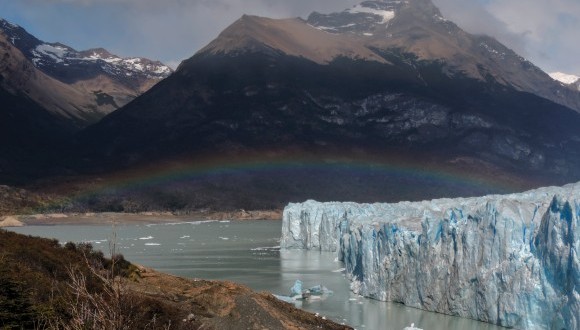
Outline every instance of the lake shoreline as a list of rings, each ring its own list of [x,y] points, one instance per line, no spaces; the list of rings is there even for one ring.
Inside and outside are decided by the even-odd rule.
[[[43,214],[21,215],[11,215],[0,217],[0,228],[5,227],[36,226],[71,225],[110,225],[117,224],[121,225],[163,223],[175,223],[191,221],[192,219],[201,220],[213,220],[222,221],[226,220],[237,221],[259,220],[270,221],[281,221],[282,217],[282,210],[261,210],[249,211],[241,210],[228,212],[218,211],[210,211],[202,210],[187,213],[189,214],[176,214],[169,212],[151,212],[129,213],[104,212],[102,213],[59,213]]]

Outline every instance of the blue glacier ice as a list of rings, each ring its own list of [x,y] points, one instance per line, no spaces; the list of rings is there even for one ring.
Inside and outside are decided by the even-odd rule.
[[[301,280],[296,280],[293,286],[291,287],[290,292],[290,297],[300,296],[301,298],[302,294],[302,284],[303,284]]]
[[[305,249],[336,251],[339,260],[343,261],[354,292],[378,300],[399,302],[420,309],[464,317],[518,329],[580,329],[580,183],[558,187],[549,187],[516,194],[413,202],[362,204],[343,202],[320,203],[315,201],[289,204],[284,210],[281,246],[287,249]]]

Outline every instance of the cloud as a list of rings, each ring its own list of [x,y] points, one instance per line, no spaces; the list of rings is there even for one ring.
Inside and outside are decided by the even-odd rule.
[[[189,57],[216,37],[219,33],[243,14],[249,14],[279,18],[305,16],[312,11],[331,12],[349,7],[357,1],[349,0],[168,0],[164,1],[154,0],[1,0],[11,3],[11,8],[3,8],[0,3],[0,12],[13,10],[26,13],[26,20],[32,25],[39,26],[36,30],[32,29],[31,32],[48,41],[60,41],[82,49],[102,46],[117,54],[125,56],[141,55],[175,64],[181,60]]]
[[[576,42],[578,38],[577,34],[580,29],[580,0],[528,0],[524,2],[519,0],[433,0],[436,4],[440,6],[444,14],[469,32],[487,34],[493,36],[547,71],[563,71],[571,73],[580,74],[580,43]]]
[[[539,58],[540,64],[551,70],[556,70],[558,65],[573,67],[574,73],[580,73],[580,45],[577,41],[580,28],[580,2],[576,0],[563,0],[541,1],[537,0],[527,1],[525,5],[513,0],[507,0],[499,1],[495,0],[489,4],[488,8],[491,13],[506,23],[509,31],[520,34],[525,41],[531,56]],[[545,53],[545,57],[540,56]]]
[[[457,24],[466,31],[475,34],[483,34],[495,37],[500,41],[507,45],[522,56],[526,56],[527,52],[524,41],[519,34],[513,32],[508,29],[506,23],[499,19],[485,8],[483,4],[477,1],[472,0],[468,1],[464,0],[434,0],[434,2],[440,9],[444,17],[449,19]]]
[[[80,7],[103,6],[122,6],[126,8],[131,8],[146,12],[149,11],[168,10],[177,9],[181,11],[193,8],[218,9],[225,13],[229,12],[244,13],[260,12],[273,14],[275,16],[283,15],[300,16],[308,13],[314,10],[336,10],[343,9],[357,2],[348,0],[294,0],[290,1],[286,0],[167,0],[163,1],[155,0],[18,0],[25,5],[54,4],[62,4]],[[15,0],[5,0],[8,1],[17,1]]]
[[[0,13],[9,13],[23,20],[19,23],[30,29],[32,33],[48,41],[60,41],[81,49],[103,46],[120,55],[128,56],[141,55],[175,64],[190,56],[217,36],[221,31],[244,13],[277,18],[288,17],[305,17],[312,11],[326,12],[339,11],[354,5],[359,0],[129,0],[0,0]],[[521,55],[548,71],[558,70],[580,75],[580,43],[576,42],[580,24],[580,0],[455,0],[433,0],[445,16],[469,32],[493,36]]]

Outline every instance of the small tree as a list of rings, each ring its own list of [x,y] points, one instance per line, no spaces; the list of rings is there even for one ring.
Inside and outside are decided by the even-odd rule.
[[[109,243],[110,260],[105,259],[102,252],[95,252],[90,244],[81,244],[76,247],[83,253],[86,265],[89,271],[88,275],[76,267],[68,267],[69,285],[71,297],[67,307],[70,317],[67,321],[62,323],[62,328],[73,330],[96,329],[132,329],[135,322],[135,311],[133,297],[126,288],[124,276],[118,276],[130,265],[121,254],[117,254],[117,237],[115,227],[113,224],[113,233]]]

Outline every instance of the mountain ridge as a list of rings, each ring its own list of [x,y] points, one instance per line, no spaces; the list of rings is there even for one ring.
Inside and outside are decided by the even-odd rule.
[[[115,180],[106,174],[113,173],[137,181],[150,165],[180,164],[174,168],[195,168],[196,164],[211,164],[217,174],[209,170],[179,181],[163,180],[147,188],[107,189],[83,198],[80,207],[106,209],[106,204],[118,212],[132,207],[134,199],[151,201],[161,209],[260,209],[279,208],[288,202],[312,198],[323,200],[392,201],[402,197],[411,200],[498,192],[502,188],[477,185],[456,185],[453,180],[435,180],[409,172],[385,171],[384,168],[398,168],[397,159],[405,159],[404,166],[427,172],[461,173],[475,181],[497,180],[520,183],[517,189],[580,180],[580,113],[532,91],[547,80],[547,94],[553,85],[565,89],[540,70],[492,38],[470,35],[444,19],[428,0],[415,2],[366,2],[345,13],[319,15],[309,23],[302,19],[274,19],[246,16],[234,23],[204,48],[182,63],[174,73],[128,104],[78,133],[72,146],[58,163],[82,183],[89,176],[103,179],[105,188]],[[346,27],[339,34],[323,31],[333,27]],[[290,164],[277,171],[264,164]],[[227,170],[231,164],[255,164]]]
[[[253,164],[279,164],[293,158],[293,165],[280,171],[236,170],[219,175],[205,174],[183,182],[162,184],[148,189],[148,197],[137,191],[120,192],[102,199],[114,200],[163,197],[186,209],[207,208],[275,209],[288,202],[312,198],[322,200],[393,201],[399,198],[414,200],[447,196],[488,194],[498,190],[473,186],[460,188],[446,181],[414,180],[411,174],[395,175],[372,165],[362,165],[360,171],[356,164],[380,164],[393,167],[399,157],[408,166],[430,172],[434,168],[491,181],[501,177],[507,182],[524,182],[522,189],[580,179],[579,133],[580,115],[574,110],[522,89],[519,79],[527,83],[537,75],[554,83],[546,74],[507,50],[491,38],[470,35],[461,31],[447,37],[449,29],[460,29],[452,23],[442,20],[434,9],[414,11],[401,2],[402,10],[394,15],[369,13],[358,8],[346,17],[367,22],[366,29],[333,34],[316,28],[301,19],[272,19],[246,15],[226,29],[214,40],[179,66],[175,73],[123,108],[77,135],[78,156],[74,162],[81,172],[104,173],[122,169],[126,171],[157,163],[211,164],[218,169],[251,157]],[[518,77],[506,70],[512,59],[521,65],[511,68]],[[431,24],[437,24],[440,33],[429,30]],[[352,24],[336,19],[337,27]],[[423,19],[407,22],[404,15]]]
[[[580,112],[580,94],[565,88],[555,82],[546,73],[493,38],[485,35],[472,35],[464,31],[451,21],[445,19],[431,1],[365,1],[341,12],[327,14],[313,13],[305,20],[299,18],[295,19],[275,20],[244,15],[241,19],[235,22],[207,46],[201,49],[198,53],[210,52],[214,54],[222,52],[248,50],[256,47],[257,42],[287,54],[301,56],[319,63],[327,63],[340,56],[384,62],[384,58],[374,50],[397,48],[416,55],[423,60],[440,60],[455,64],[448,68],[451,74],[467,73],[472,77],[483,81],[492,77],[502,84],[510,85],[523,92],[530,92]],[[326,34],[320,34],[308,27],[320,30]],[[481,71],[481,65],[489,70]],[[243,42],[248,42],[248,47],[244,47]]]
[[[172,72],[170,68],[157,61],[140,58],[121,58],[101,48],[79,51],[61,43],[47,43],[30,34],[22,27],[0,18],[0,32],[2,36],[4,52],[10,53],[22,63],[29,61],[31,65],[23,65],[31,73],[25,79],[32,82],[40,78],[42,86],[31,86],[20,91],[17,83],[13,83],[10,89],[13,93],[22,92],[56,115],[72,120],[76,126],[83,127],[95,122],[107,114],[126,104]],[[8,76],[19,75],[17,68],[13,67],[11,73],[0,72],[6,82]],[[49,98],[38,96],[44,93],[43,89],[52,90]],[[33,73],[36,69],[41,73]],[[20,54],[14,55],[17,50]]]

